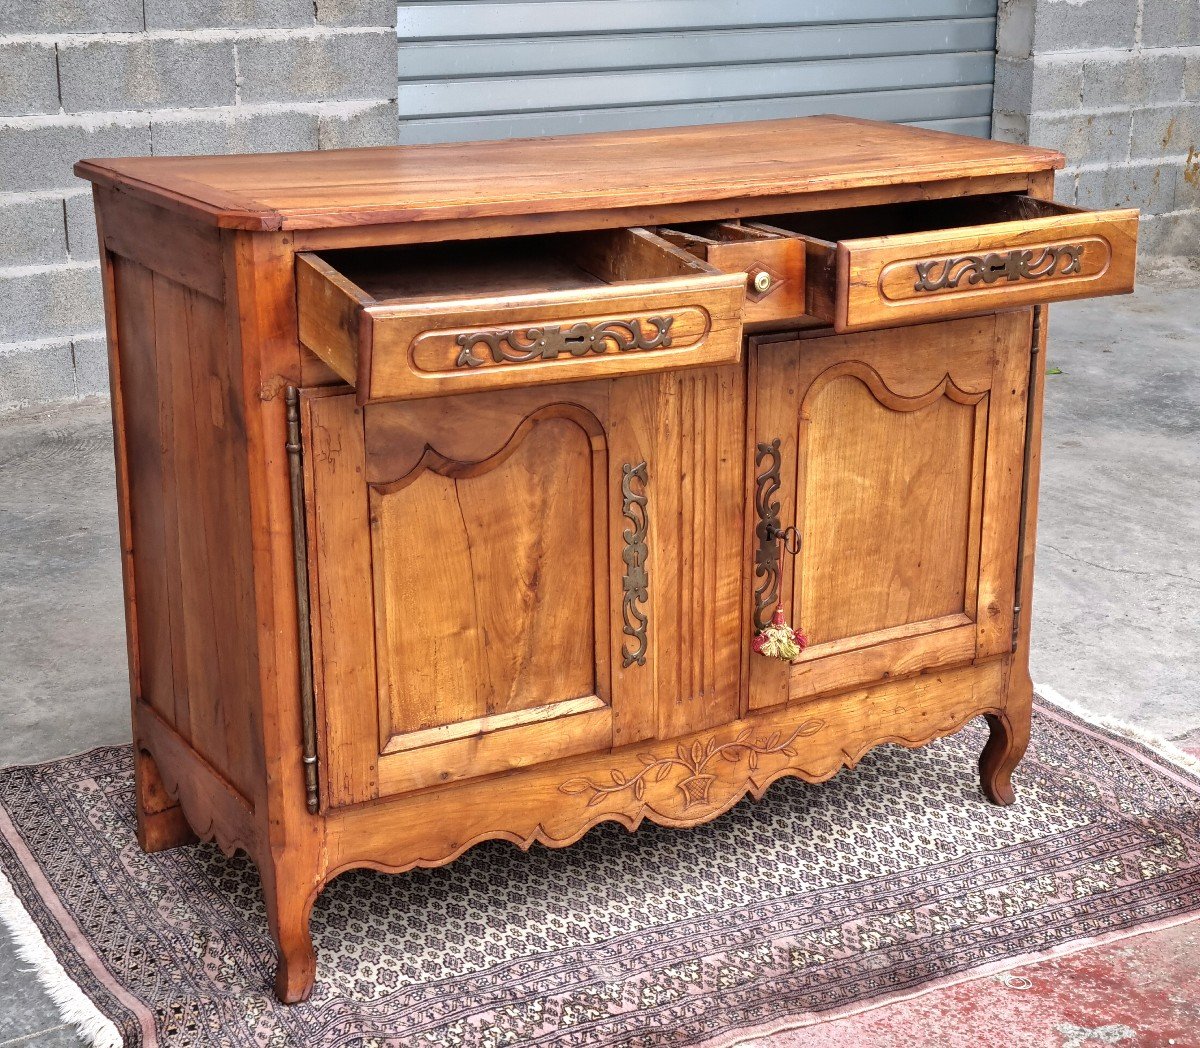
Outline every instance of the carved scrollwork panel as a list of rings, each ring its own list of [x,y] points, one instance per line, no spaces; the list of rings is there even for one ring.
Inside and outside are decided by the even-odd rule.
[[[705,741],[695,740],[689,745],[680,742],[673,753],[660,755],[650,752],[637,754],[641,769],[630,776],[618,770],[611,771],[607,781],[583,777],[568,780],[557,788],[566,795],[588,796],[587,807],[595,807],[610,797],[627,793],[640,802],[646,799],[648,785],[670,782],[679,795],[678,816],[711,805],[710,790],[719,777],[715,772],[721,761],[736,765],[745,762],[750,773],[757,772],[761,758],[773,755],[795,758],[798,754],[795,744],[798,739],[815,735],[826,726],[822,719],[808,719],[785,737],[780,731],[752,738],[752,730],[746,727],[732,740],[722,742],[716,734]]]

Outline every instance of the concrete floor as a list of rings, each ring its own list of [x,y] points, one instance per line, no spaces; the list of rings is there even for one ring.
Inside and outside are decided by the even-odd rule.
[[[1051,314],[1049,376],[1034,621],[1034,677],[1090,708],[1200,749],[1200,369],[1200,269],[1176,264],[1145,273],[1133,297],[1055,307]],[[106,404],[85,402],[0,420],[0,765],[36,762],[128,739],[128,698],[109,424]],[[1179,972],[1200,970],[1200,940],[1193,927],[1130,939],[1139,946],[1048,962],[1040,1014],[1063,1020],[1040,1023],[1036,1045],[1159,1044],[1160,1026],[1132,1027],[1127,1001],[1145,978],[1138,959],[1156,955]],[[993,979],[938,993],[938,1008],[900,1005],[874,1013],[845,1044],[967,1044],[949,1035],[975,1030],[970,1044],[989,1045],[969,1019],[947,1023],[946,1015],[968,1016],[986,1010],[996,1030],[1026,1028],[1031,992],[999,991]],[[80,1044],[0,935],[0,1047]],[[1052,997],[1102,967],[1105,989],[1088,1009],[1055,1007]],[[1193,1023],[1175,1043],[1200,1045],[1200,1023]]]

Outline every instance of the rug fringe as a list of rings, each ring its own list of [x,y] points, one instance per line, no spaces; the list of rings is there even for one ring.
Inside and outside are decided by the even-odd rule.
[[[1141,743],[1173,763],[1200,776],[1200,760],[1180,748],[1164,737],[1115,718],[1098,714],[1065,697],[1050,685],[1036,684],[1034,688],[1035,696],[1051,705],[1063,710],[1090,724]]]
[[[14,891],[4,871],[0,869],[0,921],[8,930],[20,959],[28,964],[56,1006],[63,1021],[73,1026],[82,1038],[96,1048],[122,1048],[123,1038],[115,1026],[67,974],[46,942],[36,924]]]

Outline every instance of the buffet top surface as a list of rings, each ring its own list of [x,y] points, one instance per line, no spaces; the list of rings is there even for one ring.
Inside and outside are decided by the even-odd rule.
[[[848,117],[818,116],[793,119],[535,139],[309,152],[205,157],[156,157],[80,160],[75,173],[101,186],[118,189],[220,227],[246,230],[315,229],[415,221],[480,219],[678,205],[703,201],[788,197],[827,191],[1031,173],[1062,168],[1063,156],[1054,151]]]

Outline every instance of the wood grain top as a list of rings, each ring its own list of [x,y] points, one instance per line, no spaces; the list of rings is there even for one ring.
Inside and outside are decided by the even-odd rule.
[[[1058,152],[849,117],[819,116],[794,119],[535,139],[276,154],[83,160],[75,166],[76,175],[102,185],[117,188],[222,227],[253,230],[310,229],[381,223],[559,213],[778,196],[881,185],[898,185],[996,174],[1029,173],[1063,167],[1065,158]]]

